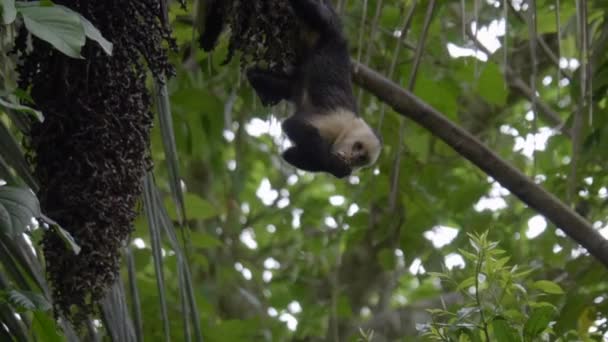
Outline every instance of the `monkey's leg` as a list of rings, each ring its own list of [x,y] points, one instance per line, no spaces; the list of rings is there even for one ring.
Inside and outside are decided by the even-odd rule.
[[[225,7],[224,0],[205,0],[205,15],[204,30],[201,35],[199,42],[204,51],[210,52],[214,48],[219,37],[225,25]]]
[[[264,106],[274,105],[284,99],[290,99],[292,92],[292,80],[289,75],[285,74],[274,73],[257,69],[249,69],[247,72],[247,77],[250,83],[256,92],[261,101]]]
[[[296,15],[313,28],[320,31],[324,31],[332,29],[337,23],[333,23],[332,20],[336,14],[330,6],[326,4],[324,0],[290,0],[290,3]]]

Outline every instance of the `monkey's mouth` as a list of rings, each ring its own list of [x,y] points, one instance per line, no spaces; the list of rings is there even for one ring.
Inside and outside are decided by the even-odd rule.
[[[350,166],[350,158],[348,158],[344,152],[335,152],[334,154],[346,164]]]

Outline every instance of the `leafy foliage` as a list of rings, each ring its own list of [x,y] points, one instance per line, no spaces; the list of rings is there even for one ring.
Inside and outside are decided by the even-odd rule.
[[[263,108],[243,78],[237,60],[221,66],[230,52],[230,41],[223,37],[212,55],[197,50],[192,24],[192,10],[205,8],[190,1],[186,11],[173,2],[167,19],[177,41],[178,52],[169,57],[177,73],[162,86],[148,82],[150,93],[158,95],[156,124],[151,131],[150,157],[156,164],[146,180],[148,196],[137,216],[121,269],[121,279],[103,300],[101,321],[88,321],[97,328],[82,340],[111,337],[117,340],[198,340],[197,329],[205,340],[304,340],[377,341],[447,339],[469,341],[497,340],[602,341],[608,330],[607,270],[559,230],[423,129],[403,119],[370,95],[360,92],[361,113],[383,134],[385,146],[378,165],[344,182],[292,170],[277,157],[284,144],[277,122],[288,115],[288,107]],[[432,105],[573,208],[606,236],[608,201],[606,151],[608,147],[608,58],[606,54],[608,6],[603,0],[581,1],[537,0],[535,12],[526,1],[436,1],[419,69],[412,67],[430,1],[335,1],[351,43],[351,55],[403,85],[416,71],[414,94]],[[15,105],[37,108],[30,89],[18,89],[14,82],[15,56],[7,55],[23,17],[11,0],[0,1],[3,24],[0,35],[0,98],[0,129],[0,176],[12,186],[38,186],[23,163],[20,123],[30,114],[17,111]],[[39,243],[43,229],[35,229],[26,236],[33,241],[31,248],[22,234],[0,236],[0,287],[3,293],[40,294],[52,304],[44,276]],[[56,325],[51,313],[9,303],[0,309],[0,320],[15,339],[77,340],[65,319]],[[89,61],[89,44],[102,58],[116,58],[120,46],[99,22],[81,10],[74,10],[94,24],[114,48],[110,57],[89,30],[87,43],[77,52]],[[571,134],[576,116],[584,118],[578,134]],[[33,47],[51,50],[52,45],[45,43]],[[123,76],[103,76],[123,83]],[[146,39],[134,31],[133,40]],[[576,4],[587,3],[586,13]],[[167,60],[151,64],[165,67]],[[589,43],[584,50],[583,32]],[[87,114],[72,112],[69,118]]]
[[[429,340],[446,341],[456,341],[465,338],[474,341],[525,341],[534,340],[542,334],[556,338],[548,325],[555,319],[556,307],[551,303],[565,294],[556,283],[546,280],[538,280],[531,285],[527,284],[532,270],[524,270],[507,264],[509,257],[504,257],[505,251],[498,248],[498,243],[487,241],[487,232],[477,236],[470,236],[471,249],[461,252],[473,266],[460,275],[465,279],[460,281],[445,273],[433,273],[429,275],[438,277],[461,293],[464,301],[456,312],[443,309],[433,309],[428,311],[433,315],[432,323],[420,327]],[[533,288],[539,289],[536,291],[527,290]]]

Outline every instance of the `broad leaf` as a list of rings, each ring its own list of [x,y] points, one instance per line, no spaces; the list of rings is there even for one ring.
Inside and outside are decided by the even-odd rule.
[[[37,198],[31,190],[24,188],[20,188],[8,186],[4,186],[0,188],[0,231],[12,237],[17,235],[25,231],[27,226],[31,223],[31,219],[41,215],[39,203]]]
[[[545,306],[537,308],[533,311],[530,317],[526,323],[524,327],[524,334],[529,338],[533,338],[537,336],[545,330],[548,326],[554,314],[554,309],[550,307]]]
[[[534,283],[533,287],[538,289],[546,293],[551,294],[564,294],[564,292],[559,285],[551,281],[545,280],[541,280]]]
[[[518,334],[517,330],[510,325],[505,319],[499,318],[492,321],[492,326],[494,333],[494,337],[497,342],[515,342],[522,341]]]
[[[91,39],[97,42],[101,47],[108,55],[112,55],[113,44],[104,38],[101,33],[89,20],[82,16],[83,15],[78,14],[82,23],[86,36]],[[70,11],[69,9],[64,7],[66,11]]]
[[[63,53],[74,58],[82,58],[80,51],[86,40],[85,32],[79,15],[72,11],[67,11],[63,8],[59,6],[45,7],[40,6],[36,3],[31,4],[29,3],[17,2],[17,6],[19,11],[23,17],[26,27],[32,34],[49,43]]]
[[[10,24],[15,20],[16,16],[16,11],[15,4],[14,0],[0,0],[0,11],[2,15],[2,24],[6,24],[6,25]]]
[[[61,342],[65,340],[65,336],[61,335],[60,334],[55,321],[52,316],[39,311],[35,311],[33,317],[34,315],[34,319],[32,322],[32,333],[37,337],[39,341],[54,342]]]
[[[42,311],[47,311],[51,309],[51,304],[41,295],[37,293],[26,291],[10,290],[7,295],[9,302],[19,308],[24,310],[33,311],[39,310]]]

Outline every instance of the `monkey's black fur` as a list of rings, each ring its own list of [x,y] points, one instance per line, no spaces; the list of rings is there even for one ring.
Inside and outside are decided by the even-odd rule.
[[[300,36],[300,47],[293,72],[289,74],[277,74],[254,69],[249,70],[247,74],[248,78],[264,105],[273,105],[284,99],[294,102],[296,106],[295,114],[283,122],[282,128],[295,145],[283,152],[283,157],[287,162],[300,169],[313,172],[328,172],[339,178],[347,176],[351,173],[351,167],[342,159],[332,152],[332,143],[321,136],[320,131],[309,122],[313,113],[323,115],[333,113],[336,109],[341,108],[357,113],[356,101],[353,95],[350,73],[350,60],[347,41],[342,32],[339,17],[328,1],[300,0],[289,0],[293,10],[303,26]]]
[[[205,0],[205,31],[201,34],[199,42],[204,51],[210,52],[215,46],[220,35],[224,28],[225,24],[226,3],[222,0]]]
[[[281,155],[287,162],[300,169],[312,172],[327,172],[338,178],[344,178],[352,173],[354,164],[336,153],[334,145],[340,134],[331,129],[332,133],[326,133],[323,126],[329,117],[336,118],[331,125],[340,126],[347,126],[348,122],[338,121],[352,121],[358,118],[356,101],[353,92],[350,70],[350,58],[348,50],[348,43],[343,33],[340,19],[329,0],[284,0],[289,3],[299,25],[299,33],[296,46],[296,56],[293,66],[286,72],[267,70],[255,67],[247,71],[248,79],[264,106],[274,105],[284,100],[294,103],[296,108],[295,114],[282,123],[283,130],[294,144]],[[221,21],[216,18],[207,22],[206,28],[201,40],[203,47],[213,45],[221,31]],[[207,8],[208,15],[220,12],[218,0],[210,2],[217,4],[217,8]]]

